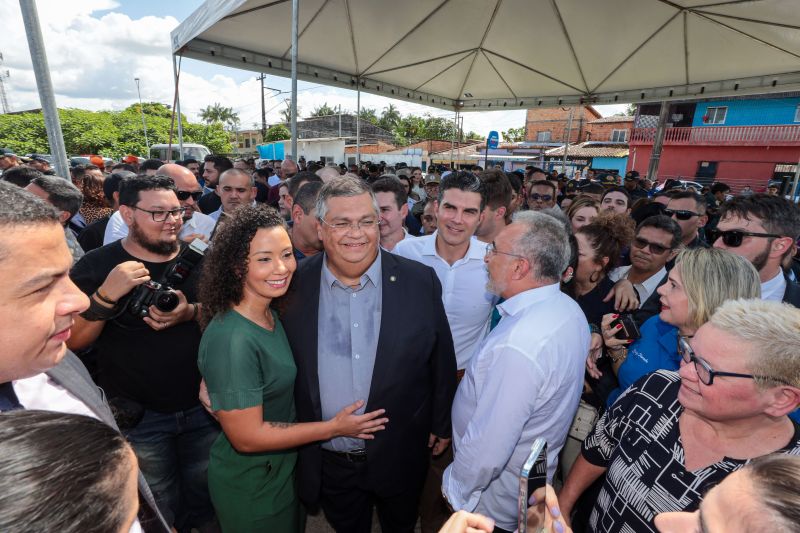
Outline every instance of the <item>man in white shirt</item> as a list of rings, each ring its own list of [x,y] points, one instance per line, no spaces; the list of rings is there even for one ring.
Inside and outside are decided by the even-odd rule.
[[[656,289],[667,274],[666,263],[670,261],[677,255],[681,242],[681,228],[673,219],[664,215],[657,215],[646,218],[638,227],[630,249],[631,265],[616,268],[609,273],[609,278],[615,282],[624,279],[630,281],[638,294],[640,305],[644,303]]]
[[[383,176],[371,185],[377,201],[380,214],[380,246],[387,251],[393,251],[398,243],[410,237],[403,224],[408,212],[407,195],[399,179],[393,176]]]
[[[227,216],[233,213],[235,209],[242,205],[249,205],[254,203],[257,192],[253,176],[247,172],[235,168],[226,171],[220,176],[217,191],[221,199],[221,205],[219,209],[209,214],[211,218],[218,222],[221,216]]]
[[[183,224],[179,233],[179,238],[184,242],[191,243],[196,237],[208,243],[217,221],[201,212],[197,204],[203,192],[193,172],[187,168],[177,164],[170,163],[161,166],[156,174],[168,176],[174,180],[177,194],[181,207],[187,208],[183,216]],[[128,236],[128,228],[118,210],[111,217],[106,228],[103,243],[105,245]]]
[[[491,316],[497,297],[485,289],[488,277],[483,260],[487,246],[472,236],[482,220],[486,199],[485,187],[479,178],[470,172],[452,172],[442,179],[438,199],[435,203],[437,219],[437,231],[431,235],[401,241],[392,251],[398,255],[418,261],[433,268],[442,285],[442,299],[452,334],[457,361],[458,377],[462,377],[476,348],[489,331]],[[441,474],[453,452],[449,450],[433,460],[420,505],[421,521],[423,533],[438,531],[449,515],[441,502]]]
[[[535,438],[543,437],[548,443],[548,479],[552,480],[558,457],[577,406],[583,384],[584,364],[590,341],[588,322],[576,302],[560,291],[560,276],[569,263],[570,248],[565,228],[559,221],[545,214],[528,211],[516,214],[512,223],[503,230],[489,247],[486,258],[491,290],[506,299],[498,307],[502,318],[476,352],[457,391],[452,410],[454,461],[445,471],[442,489],[453,509],[480,513],[494,518],[497,530],[513,531],[516,527],[519,473]]]
[[[90,307],[90,301],[69,278],[72,260],[56,210],[43,201],[13,184],[0,182],[0,274],[5,282],[0,286],[0,341],[3,351],[0,361],[0,411],[19,409],[35,409],[78,414],[94,417],[117,429],[109,408],[78,358],[66,349],[65,341],[69,338],[75,316]],[[150,490],[140,475],[139,490],[143,504],[130,532],[166,532],[170,530],[158,512]]]

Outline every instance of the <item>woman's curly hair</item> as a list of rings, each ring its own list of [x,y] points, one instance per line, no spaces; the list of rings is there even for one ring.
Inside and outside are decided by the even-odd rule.
[[[274,208],[263,206],[243,206],[238,209],[220,225],[214,236],[212,245],[205,257],[199,285],[199,300],[202,304],[200,319],[201,328],[205,328],[214,316],[230,309],[242,301],[244,290],[244,283],[248,270],[248,259],[250,251],[250,244],[258,230],[276,227],[287,228],[285,221]]]
[[[618,266],[621,254],[625,247],[629,246],[635,235],[635,227],[634,222],[627,214],[607,213],[601,213],[588,224],[578,229],[576,233],[585,234],[595,253],[594,262],[601,263],[603,257],[608,257],[608,261],[602,272],[603,276]]]

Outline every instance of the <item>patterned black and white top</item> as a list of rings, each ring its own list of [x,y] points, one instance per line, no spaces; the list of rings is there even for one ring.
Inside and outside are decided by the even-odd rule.
[[[658,513],[672,511],[695,511],[703,495],[728,474],[743,467],[748,461],[725,458],[717,463],[695,471],[687,471],[684,466],[684,451],[680,437],[678,421],[683,409],[677,398],[680,382],[679,374],[669,371],[658,371],[644,377],[632,385],[608,410],[599,420],[594,430],[583,443],[582,452],[585,459],[595,465],[607,468],[605,482],[590,517],[590,531],[631,533],[656,532],[654,518]],[[776,452],[800,456],[800,426],[795,424],[795,433],[791,443]]]

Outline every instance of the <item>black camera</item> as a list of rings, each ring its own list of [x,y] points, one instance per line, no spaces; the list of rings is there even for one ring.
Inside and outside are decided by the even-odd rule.
[[[161,311],[169,312],[175,309],[179,302],[179,298],[173,287],[182,284],[188,277],[203,257],[208,245],[199,239],[195,239],[191,244],[183,248],[173,264],[169,268],[161,282],[149,281],[138,286],[130,293],[128,308],[133,315],[141,317],[149,316],[148,308],[154,306]]]

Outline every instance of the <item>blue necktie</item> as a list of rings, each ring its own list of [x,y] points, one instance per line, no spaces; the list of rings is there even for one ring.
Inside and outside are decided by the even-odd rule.
[[[0,384],[0,412],[18,409],[22,409],[23,407],[20,403],[15,393],[11,382],[8,382]]]

